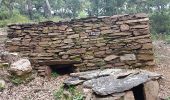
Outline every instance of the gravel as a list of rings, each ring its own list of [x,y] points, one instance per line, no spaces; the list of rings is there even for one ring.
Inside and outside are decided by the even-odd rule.
[[[54,92],[58,90],[62,85],[63,81],[68,78],[68,75],[62,75],[64,76],[60,76],[56,78],[52,77],[50,81],[42,77],[40,77],[36,76],[35,79],[30,82],[26,84],[23,84],[16,86],[9,82],[8,84],[7,82],[7,86],[6,89],[3,90],[3,92],[0,92],[0,100],[54,100],[54,95],[53,97]]]
[[[165,43],[167,42],[161,41],[156,41],[152,44],[154,44],[154,51],[156,59],[155,58],[156,66],[152,68],[148,68],[148,70],[158,73],[163,75],[163,80],[162,78],[159,82],[160,86],[159,97],[164,99],[168,99],[166,98],[170,97],[170,44]]]

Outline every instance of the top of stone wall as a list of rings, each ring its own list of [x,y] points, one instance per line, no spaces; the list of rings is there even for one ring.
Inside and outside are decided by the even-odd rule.
[[[91,17],[76,19],[67,20],[63,21],[56,22],[50,21],[41,22],[37,23],[32,23],[18,24],[14,24],[8,25],[8,28],[13,29],[19,29],[32,27],[41,26],[45,26],[50,25],[48,26],[53,25],[68,25],[66,24],[71,23],[73,24],[77,22],[83,22],[81,21],[86,22],[94,22],[99,21],[99,22],[106,18],[110,18],[109,19],[116,22],[117,21],[122,21],[133,20],[147,18],[146,21],[149,20],[148,17],[148,15],[144,13],[138,13],[136,14],[129,14],[119,15],[107,16]],[[125,22],[123,23],[127,23],[129,22]]]

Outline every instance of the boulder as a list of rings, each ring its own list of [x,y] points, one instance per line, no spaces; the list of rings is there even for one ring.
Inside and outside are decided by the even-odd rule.
[[[16,75],[19,76],[29,73],[33,70],[32,69],[30,61],[27,59],[23,58],[11,64],[9,70],[11,73]]]

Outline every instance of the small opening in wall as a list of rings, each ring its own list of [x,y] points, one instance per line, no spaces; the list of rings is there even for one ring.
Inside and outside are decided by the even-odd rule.
[[[132,89],[135,100],[146,100],[145,97],[144,89],[144,85],[142,84],[138,86],[137,86]]]
[[[53,73],[54,72],[61,75],[69,74],[74,72],[75,70],[73,65],[71,64],[58,64],[56,65],[50,65],[51,72]]]

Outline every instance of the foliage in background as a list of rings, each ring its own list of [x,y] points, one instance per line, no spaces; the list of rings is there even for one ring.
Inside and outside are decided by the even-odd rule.
[[[13,15],[11,16],[13,17],[8,16],[11,15],[7,12],[5,11],[1,13],[0,14],[0,20],[1,18],[0,23],[0,27],[4,27],[9,24],[18,23],[27,23],[31,21],[24,15],[21,15],[19,12],[15,11]]]
[[[151,16],[152,26],[152,32],[155,33],[164,34],[168,34],[170,31],[170,15],[166,13],[155,13]]]
[[[0,0],[0,27],[3,27],[7,25],[7,24],[16,23],[38,22],[47,20],[58,21],[68,19],[82,18],[90,16],[111,16],[116,14],[135,13],[140,13],[141,12],[149,14],[151,21],[151,27],[152,33],[157,34],[169,34],[170,32],[170,0]]]

